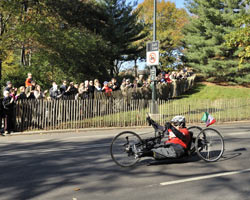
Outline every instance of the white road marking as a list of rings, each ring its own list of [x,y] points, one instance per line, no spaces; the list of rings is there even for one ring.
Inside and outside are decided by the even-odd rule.
[[[250,172],[250,168],[248,169],[240,170],[236,171],[220,173],[214,174],[203,176],[196,177],[192,178],[185,179],[173,181],[171,181],[160,183],[161,186],[171,185],[183,183],[189,182],[202,180],[207,179],[215,178],[217,177],[228,176],[238,174],[249,172]]]

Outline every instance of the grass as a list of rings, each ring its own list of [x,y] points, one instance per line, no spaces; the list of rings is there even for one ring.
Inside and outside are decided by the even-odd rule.
[[[200,83],[196,83],[196,84],[193,88],[183,95],[182,95],[177,99],[184,99],[182,98],[189,99],[207,99],[212,100],[221,99],[225,99],[244,98],[250,98],[250,88],[237,87],[236,85],[235,87],[229,86],[223,86],[212,84]]]

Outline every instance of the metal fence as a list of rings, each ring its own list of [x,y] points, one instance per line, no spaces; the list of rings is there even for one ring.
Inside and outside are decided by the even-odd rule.
[[[142,99],[138,100],[107,99],[105,100],[58,100],[46,101],[40,100],[17,102],[15,112],[16,119],[15,120],[16,131],[39,130],[72,129],[106,127],[142,126],[147,125],[146,120],[146,113],[150,112],[151,101]],[[162,124],[176,115],[183,115],[186,117],[187,123],[200,123],[202,115],[206,111],[213,115],[217,122],[239,121],[246,120],[250,120],[250,99],[235,99],[227,100],[223,99],[214,101],[208,100],[171,100],[167,101],[161,100],[157,101],[159,114],[153,116],[155,120]]]

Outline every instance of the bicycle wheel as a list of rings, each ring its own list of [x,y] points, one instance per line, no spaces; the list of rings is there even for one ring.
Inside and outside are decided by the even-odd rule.
[[[124,132],[119,133],[112,141],[110,148],[111,157],[114,162],[118,165],[122,167],[131,167],[135,165],[140,159],[137,153],[141,151],[142,145],[142,140],[139,135],[133,132],[128,131],[124,131]]]
[[[212,128],[205,128],[199,133],[195,141],[195,145],[196,151],[199,157],[204,160],[208,162],[214,162],[220,159],[224,152],[224,142],[223,138],[220,133],[216,130]]]
[[[188,128],[188,132],[189,131],[193,132],[193,137],[197,137],[198,135],[202,130],[202,128],[198,126],[192,126]]]
[[[190,152],[192,155],[195,151],[196,150],[195,145],[195,140],[200,132],[202,131],[202,128],[198,126],[192,126],[188,128],[188,131],[193,133],[191,146],[190,148]]]

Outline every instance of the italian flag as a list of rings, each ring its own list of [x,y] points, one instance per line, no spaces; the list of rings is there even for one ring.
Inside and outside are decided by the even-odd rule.
[[[203,115],[201,120],[206,123],[206,127],[207,127],[215,123],[217,121],[207,112],[205,112],[204,115]]]

